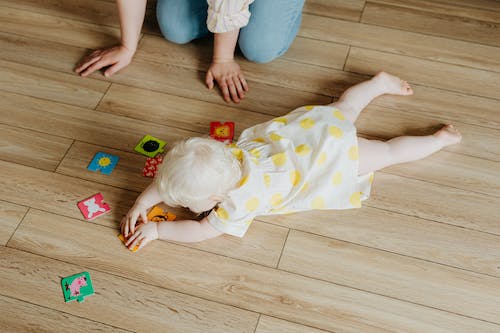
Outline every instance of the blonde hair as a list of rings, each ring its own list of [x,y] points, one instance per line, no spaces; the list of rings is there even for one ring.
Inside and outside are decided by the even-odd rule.
[[[240,163],[234,156],[224,143],[212,139],[195,137],[176,143],[165,156],[155,179],[160,196],[167,205],[188,207],[199,200],[206,200],[212,195],[224,196],[229,191],[235,187],[241,177],[241,168]]]

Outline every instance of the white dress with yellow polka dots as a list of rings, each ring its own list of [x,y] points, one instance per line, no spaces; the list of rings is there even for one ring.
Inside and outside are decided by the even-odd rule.
[[[297,109],[286,115],[247,129],[241,135],[235,147],[231,148],[242,164],[243,175],[238,188],[232,190],[218,207],[208,215],[208,223],[221,232],[242,237],[255,217],[261,215],[281,214],[314,209],[345,209],[361,207],[361,201],[367,199],[370,192],[373,173],[358,177],[358,154],[356,130],[353,124],[345,118],[339,110],[330,106],[306,106]]]

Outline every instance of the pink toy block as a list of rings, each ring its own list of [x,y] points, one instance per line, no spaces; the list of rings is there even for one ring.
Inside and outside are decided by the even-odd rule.
[[[101,193],[98,193],[84,200],[80,201],[77,205],[86,220],[92,220],[103,214],[107,213],[110,209],[109,205],[103,202],[103,197]]]

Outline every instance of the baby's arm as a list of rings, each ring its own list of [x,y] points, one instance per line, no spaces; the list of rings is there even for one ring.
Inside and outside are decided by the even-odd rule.
[[[123,219],[121,223],[121,229],[122,233],[126,238],[130,233],[134,233],[136,224],[139,217],[140,216],[143,222],[147,224],[147,210],[162,201],[157,189],[156,185],[153,181],[139,196],[136,200],[133,207],[129,211]]]
[[[169,240],[188,243],[201,241],[219,236],[222,234],[208,223],[208,219],[206,217],[200,221],[189,220],[177,221],[168,221],[156,223],[150,223],[142,225],[137,230],[127,241],[126,245],[129,249],[133,249],[138,244],[140,249],[151,241],[156,239]]]

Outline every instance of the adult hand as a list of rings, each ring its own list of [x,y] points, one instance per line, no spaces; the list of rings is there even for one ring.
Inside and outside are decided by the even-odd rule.
[[[126,216],[122,219],[121,224],[121,229],[122,235],[127,239],[130,233],[134,233],[137,222],[140,216],[142,223],[148,224],[147,215],[147,210],[149,207],[144,206],[141,204],[136,202],[132,208],[129,211]]]
[[[150,222],[152,223],[143,224],[139,227],[131,237],[127,240],[125,245],[130,249],[134,249],[135,246],[138,246],[138,250],[142,249],[146,245],[153,240],[155,240],[159,238],[157,227],[158,223]]]
[[[105,77],[109,77],[128,65],[131,61],[135,52],[135,51],[121,45],[103,49],[96,50],[81,60],[74,71],[80,75],[85,77],[102,68],[110,66],[104,73]]]
[[[210,66],[206,75],[206,85],[211,90],[214,86],[214,80],[216,81],[222,92],[224,100],[227,102],[233,101],[236,103],[245,98],[245,94],[249,89],[246,81],[242,73],[239,65],[232,60],[225,62],[213,62]]]

